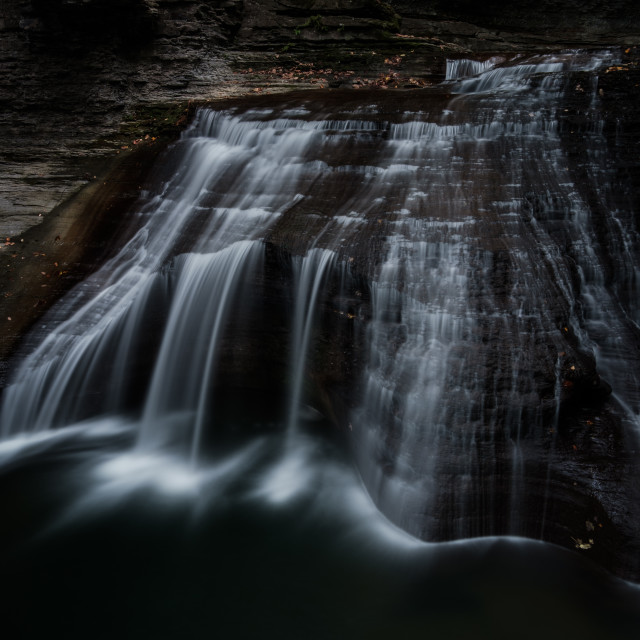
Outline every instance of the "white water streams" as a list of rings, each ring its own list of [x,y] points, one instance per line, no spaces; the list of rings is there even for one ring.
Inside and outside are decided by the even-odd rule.
[[[41,345],[26,359],[13,383],[5,392],[1,420],[3,436],[61,426],[101,413],[116,413],[121,411],[135,348],[151,319],[166,314],[164,335],[142,412],[140,447],[155,446],[175,436],[176,421],[196,424],[186,430],[194,433],[191,455],[195,457],[206,411],[206,396],[211,378],[215,372],[216,348],[225,320],[232,315],[234,300],[243,279],[250,279],[263,251],[258,241],[281,214],[300,200],[298,186],[309,182],[323,168],[314,160],[306,164],[303,155],[321,144],[324,129],[348,129],[349,123],[244,120],[204,110],[173,152],[179,157],[177,173],[169,178],[157,195],[150,196],[139,212],[141,227],[124,248],[58,307],[52,319],[65,318],[46,333]],[[172,260],[171,256],[182,246],[192,247],[195,252]]]
[[[210,412],[208,401],[216,365],[217,350],[225,324],[242,294],[240,285],[259,269],[263,246],[253,241],[240,241],[214,254],[190,254],[176,267],[180,274],[175,285],[176,295],[173,301],[142,414],[139,442],[141,449],[154,448],[175,440],[179,423],[183,421],[191,440],[191,459],[196,460],[204,423]],[[192,433],[187,425],[192,425]]]
[[[560,107],[568,70],[591,70],[611,61],[610,54],[566,54],[503,63],[499,60],[450,62],[446,89],[455,95],[443,109],[377,118],[375,105],[363,105],[360,117],[313,118],[312,108],[216,112],[203,109],[171,154],[173,175],[140,206],[137,233],[115,257],[63,302],[46,321],[40,346],[25,359],[3,398],[0,428],[9,455],[43,444],[42,431],[105,424],[132,434],[135,449],[100,466],[100,477],[123,487],[126,474],[151,482],[169,460],[192,470],[172,476],[184,490],[211,488],[236,462],[261,460],[257,492],[275,504],[312,491],[319,478],[311,439],[297,430],[320,303],[331,305],[337,319],[348,318],[336,301],[326,301],[326,282],[335,267],[354,264],[370,290],[356,292],[368,310],[363,365],[353,386],[362,390],[349,417],[361,474],[375,502],[398,526],[423,539],[519,533],[528,477],[525,442],[555,443],[565,369],[577,365],[582,351],[596,355],[599,369],[610,377],[622,366],[626,376],[615,392],[631,419],[640,411],[636,358],[623,352],[638,324],[637,283],[638,237],[631,220],[613,210],[604,223],[591,220],[591,206],[575,182],[561,135]],[[203,482],[202,443],[217,421],[213,390],[226,373],[220,366],[221,344],[234,339],[235,313],[240,302],[261,293],[258,283],[265,265],[265,241],[276,243],[293,246],[288,380],[285,425],[287,442],[273,462],[275,446],[256,444],[245,457],[216,460],[226,471]],[[600,208],[611,212],[600,122],[590,115],[588,175]],[[614,240],[622,276],[610,292],[607,281],[607,251],[603,237]],[[547,462],[541,526],[544,532],[551,468]],[[348,317],[365,325],[365,315]]]
[[[526,460],[522,439],[548,441],[553,452],[563,389],[563,366],[574,369],[561,332],[576,334],[582,349],[595,355],[602,374],[616,380],[615,367],[625,367],[629,381],[617,386],[632,420],[637,408],[637,358],[613,346],[634,343],[626,312],[616,308],[626,296],[612,297],[603,285],[608,248],[602,246],[588,206],[571,176],[559,130],[559,108],[568,69],[589,69],[612,62],[608,53],[591,58],[553,57],[493,69],[493,65],[451,64],[448,73],[455,97],[439,122],[417,121],[391,126],[390,136],[398,182],[404,186],[405,199],[396,205],[400,213],[387,240],[388,253],[372,288],[373,317],[369,331],[369,352],[364,399],[353,424],[360,424],[361,469],[378,505],[399,525],[421,537],[485,535],[497,530],[521,533],[521,513],[526,496]],[[622,237],[623,287],[635,286],[634,267],[640,245],[632,228],[622,229],[614,213],[611,237]],[[590,168],[598,192],[608,177],[595,153]],[[590,132],[596,148],[603,142],[596,115]],[[594,325],[607,319],[612,330],[603,340]],[[547,508],[550,470],[542,499],[542,533]],[[495,503],[505,482],[510,487],[502,504]],[[564,221],[567,236],[558,241],[558,220]],[[546,392],[535,380],[543,374],[550,380]],[[581,278],[577,284],[573,274],[576,264]],[[472,111],[473,122],[459,121]]]
[[[483,61],[467,59],[459,59],[447,60],[445,76],[445,81],[459,80],[465,78],[473,77],[484,73],[492,69],[499,63],[504,62],[504,58],[498,57],[493,57]]]
[[[335,259],[335,253],[328,250],[313,249],[303,258],[294,260],[295,305],[291,352],[291,363],[289,368],[291,376],[291,382],[290,399],[287,420],[287,430],[290,434],[295,431],[298,422],[305,378],[306,363],[314,321],[316,319],[318,298],[322,289],[323,282]]]

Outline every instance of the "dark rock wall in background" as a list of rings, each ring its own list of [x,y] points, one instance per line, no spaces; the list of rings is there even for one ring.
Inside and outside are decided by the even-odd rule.
[[[386,2],[379,0],[265,0],[246,0],[245,16],[240,34],[243,44],[249,47],[293,39],[292,34],[307,39],[345,41],[360,39],[379,40],[383,32],[430,38],[445,44],[456,44],[470,50],[511,49],[524,45],[530,46],[560,45],[626,44],[633,40],[640,20],[640,7],[628,0],[616,0],[612,2],[561,0],[524,1],[515,3],[503,0],[492,0],[480,3],[473,0],[393,0]]]
[[[403,22],[406,28],[420,30],[427,26],[440,24],[443,32],[456,33],[456,23],[474,25],[492,33],[492,38],[501,39],[511,45],[540,42],[555,44],[591,44],[595,43],[622,44],[634,37],[640,15],[640,8],[636,3],[620,0],[605,2],[598,0],[523,0],[517,3],[506,0],[488,0],[482,3],[471,0],[434,0],[423,2],[416,0],[397,0],[391,3],[398,12],[406,17]],[[465,31],[459,30],[458,34],[464,37]]]
[[[1,6],[0,33],[0,150],[2,172],[6,177],[0,185],[0,224],[2,235],[16,235],[32,224],[84,184],[115,151],[136,136],[130,135],[105,143],[104,138],[118,131],[124,117],[137,118],[132,106],[139,103],[170,103],[191,98],[208,96],[226,74],[226,66],[219,57],[220,48],[229,42],[238,17],[240,3],[94,1],[90,2],[40,1],[28,2],[3,2]]]

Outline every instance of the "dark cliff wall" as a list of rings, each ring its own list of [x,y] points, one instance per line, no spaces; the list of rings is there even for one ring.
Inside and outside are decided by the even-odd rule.
[[[637,28],[640,12],[637,4],[626,0],[614,0],[607,2],[596,0],[523,0],[517,3],[506,0],[489,0],[482,2],[471,0],[432,0],[425,2],[414,0],[397,0],[390,3],[404,18],[404,26],[421,29],[420,20],[433,24],[442,23],[444,27],[448,23],[464,23],[473,24],[491,31],[512,43],[521,41],[568,42],[623,42],[631,36]]]
[[[391,1],[369,0],[5,0],[0,5],[1,62],[0,99],[4,125],[7,120],[16,128],[29,131],[38,112],[47,111],[47,123],[54,115],[55,127],[68,125],[70,114],[90,122],[113,123],[133,101],[157,101],[210,96],[222,82],[242,80],[230,75],[230,66],[242,70],[244,63],[255,65],[287,64],[289,51],[312,60],[317,68],[341,60],[341,67],[358,66],[360,47],[415,54],[428,52],[438,56],[422,74],[436,71],[444,55],[454,53],[574,46],[635,45],[640,31],[640,5],[632,0],[612,0],[608,2],[561,0],[526,1],[517,3],[494,0],[479,4],[470,0]],[[358,73],[376,72],[376,59],[365,58]]]
[[[474,0],[391,0],[387,2],[380,0],[246,0],[241,36],[245,46],[292,40],[292,36],[319,40],[352,41],[359,38],[379,40],[385,31],[389,36],[398,33],[432,39],[440,44],[456,44],[470,50],[551,45],[578,43],[583,45],[627,43],[634,39],[640,20],[640,8],[630,0],[614,0],[610,2],[565,0],[526,0],[517,3],[501,0],[479,3]]]
[[[58,0],[22,2],[8,0],[0,3],[0,154],[5,177],[0,184],[0,233],[4,236],[16,235],[36,222],[99,171],[104,161],[145,132],[157,138],[158,128],[136,129],[135,124],[142,117],[133,110],[133,104],[172,103],[198,97],[212,97],[228,72],[219,50],[229,43],[240,17],[241,2],[149,2],[124,0],[79,2]],[[123,119],[129,121],[122,135],[116,137]]]

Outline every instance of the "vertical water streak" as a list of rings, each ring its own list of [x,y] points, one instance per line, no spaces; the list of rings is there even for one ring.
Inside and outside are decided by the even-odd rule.
[[[575,240],[573,253],[581,288],[584,320],[580,328],[581,334],[593,347],[602,376],[612,384],[614,396],[625,412],[627,418],[635,427],[636,435],[640,438],[640,357],[637,350],[628,347],[637,343],[640,335],[640,306],[639,273],[640,240],[635,211],[614,192],[611,185],[616,185],[615,172],[608,159],[610,154],[604,132],[604,121],[599,104],[601,99],[595,82],[585,89],[591,93],[591,109],[585,114],[586,124],[582,137],[587,154],[578,170],[589,187],[585,196],[576,200],[567,223]]]
[[[548,504],[551,492],[551,458],[555,452],[557,433],[559,427],[562,387],[562,360],[559,355],[556,366],[556,386],[555,384],[556,410],[553,419],[548,428],[551,434],[550,452],[547,461],[547,471],[541,515],[540,524],[540,539],[544,539],[545,529],[547,517]]]
[[[294,318],[292,333],[290,367],[291,383],[287,416],[287,433],[291,434],[296,431],[299,418],[305,378],[305,371],[313,328],[318,314],[318,299],[322,291],[322,286],[328,273],[332,267],[336,257],[334,252],[326,249],[311,249],[305,257],[293,259],[294,275],[295,303]]]
[[[127,325],[136,324],[141,311],[140,301],[144,302],[153,286],[153,278],[133,268],[126,276],[126,284],[121,281],[102,291],[66,321],[59,325],[49,334],[41,345],[26,361],[21,372],[23,376],[6,389],[3,401],[1,420],[3,436],[31,430],[47,429],[88,417],[86,397],[101,379],[118,376],[108,392],[112,402],[100,409],[107,412],[119,410],[121,395],[115,388],[121,386],[122,362],[112,360],[114,352],[122,354],[122,334],[127,335]],[[102,398],[95,397],[96,406],[102,406]]]

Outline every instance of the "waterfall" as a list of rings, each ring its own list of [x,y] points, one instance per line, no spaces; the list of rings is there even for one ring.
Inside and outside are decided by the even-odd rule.
[[[111,464],[106,470],[153,476],[147,455],[177,455],[192,471],[207,468],[206,441],[225,423],[217,404],[228,373],[223,363],[243,360],[238,369],[252,376],[263,345],[250,354],[231,350],[242,329],[236,315],[242,305],[270,308],[250,321],[267,336],[269,388],[284,396],[278,427],[287,437],[278,462],[262,474],[261,492],[282,503],[304,485],[314,446],[298,433],[301,405],[312,401],[348,434],[359,474],[376,505],[391,521],[418,539],[435,540],[509,534],[546,537],[559,473],[558,430],[566,427],[562,409],[575,397],[604,398],[613,380],[615,405],[584,413],[585,424],[603,416],[640,432],[638,262],[640,239],[631,212],[619,209],[613,196],[597,85],[583,78],[615,60],[615,52],[567,52],[523,58],[449,61],[446,82],[432,94],[406,95],[407,109],[373,93],[315,106],[315,96],[199,109],[192,125],[164,157],[164,176],[131,213],[134,231],[115,255],[69,295],[34,329],[40,344],[21,361],[2,401],[0,432],[7,443],[29,434],[42,439],[59,431],[114,422],[130,428],[135,465]],[[583,185],[568,151],[563,106],[578,71],[585,97]],[[232,460],[272,459],[258,445]],[[332,277],[348,273],[338,287]]]
[[[306,182],[319,168],[316,161],[305,163],[301,155],[318,144],[325,128],[344,128],[344,123],[269,121],[235,118],[227,114],[203,110],[175,148],[178,170],[142,203],[137,214],[138,230],[117,255],[58,305],[40,329],[45,338],[26,359],[4,397],[1,420],[3,436],[71,424],[94,416],[121,412],[130,369],[135,363],[135,347],[155,317],[167,316],[163,337],[143,408],[139,442],[142,447],[163,441],[162,428],[155,424],[177,411],[196,419],[195,434],[201,431],[208,383],[215,366],[215,349],[225,318],[229,316],[240,278],[249,278],[260,251],[259,243],[269,226],[302,197],[295,186]],[[196,452],[199,436],[195,435],[192,454]]]
[[[387,255],[372,286],[372,316],[363,401],[352,423],[360,425],[357,447],[365,480],[381,509],[403,528],[425,539],[486,535],[497,531],[522,534],[522,505],[527,499],[527,470],[532,464],[529,451],[534,441],[551,450],[540,506],[544,531],[556,436],[565,389],[572,387],[571,371],[588,366],[588,354],[597,359],[598,369],[609,381],[620,377],[614,367],[626,369],[617,387],[633,428],[637,429],[637,362],[633,350],[623,355],[618,346],[636,343],[639,335],[630,310],[619,305],[636,305],[635,270],[639,245],[631,222],[609,212],[605,237],[619,238],[622,274],[615,281],[624,291],[612,295],[604,286],[606,265],[612,254],[591,218],[593,213],[571,176],[559,133],[559,112],[566,82],[563,71],[611,62],[607,54],[587,59],[548,57],[499,67],[458,63],[449,67],[453,93],[457,93],[439,122],[417,120],[391,126],[389,139],[403,199],[396,205],[400,213],[386,239]],[[606,195],[608,174],[598,159],[604,157],[602,127],[594,108],[589,138],[594,151],[588,167],[599,199]],[[607,390],[596,375],[590,381],[594,398]],[[475,115],[473,122],[459,122],[471,108]],[[570,354],[563,334],[573,336]],[[603,320],[607,317],[610,330],[602,336]],[[612,204],[603,202],[599,211],[612,211]],[[591,86],[591,101],[597,100],[597,86]],[[507,483],[506,499],[497,485]],[[536,380],[547,377],[546,390]]]
[[[446,64],[445,81],[458,80],[475,76],[482,74],[492,69],[501,62],[505,60],[496,56],[483,61],[473,60],[461,58],[462,59],[453,59],[447,60]]]

